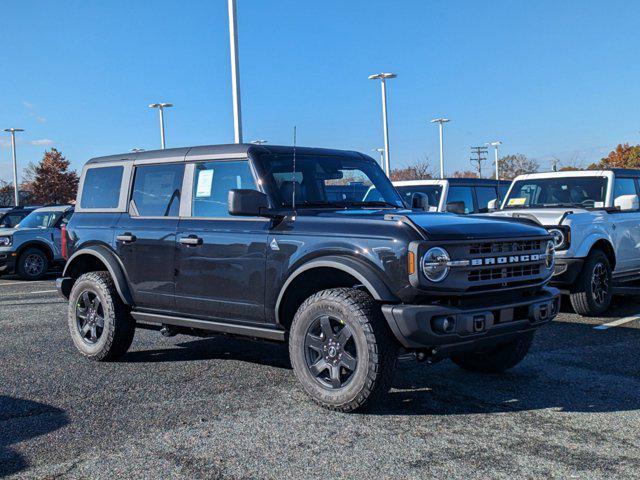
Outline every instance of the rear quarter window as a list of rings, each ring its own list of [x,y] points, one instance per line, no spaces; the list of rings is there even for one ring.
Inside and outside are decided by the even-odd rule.
[[[110,209],[119,207],[120,193],[124,169],[124,166],[113,166],[109,167],[101,167],[91,168],[86,171],[82,189],[82,195],[80,203],[81,208],[86,209]]]

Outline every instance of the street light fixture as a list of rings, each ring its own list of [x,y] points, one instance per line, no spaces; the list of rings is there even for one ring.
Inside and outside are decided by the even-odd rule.
[[[384,145],[385,157],[384,170],[388,177],[390,174],[390,152],[389,145],[388,124],[387,115],[386,92],[386,80],[395,78],[398,76],[393,73],[380,73],[371,75],[367,78],[371,80],[380,80],[381,82],[382,110],[384,135]]]
[[[24,132],[24,129],[16,128],[8,128],[3,131],[11,134],[12,153],[13,167],[14,191],[14,204],[16,207],[19,206],[19,191],[17,169],[16,151],[15,132]]]
[[[495,174],[496,180],[499,180],[499,146],[502,145],[502,141],[496,141],[492,142],[488,142],[484,144],[492,146],[494,147],[495,161]]]
[[[443,143],[443,124],[448,122],[451,120],[444,118],[438,118],[431,120],[431,123],[439,123],[439,132],[440,154],[440,178],[444,180],[444,166]]]
[[[173,107],[173,104],[169,103],[154,103],[149,105],[149,108],[157,108],[159,112],[160,127],[161,141],[161,148],[165,150],[165,138],[164,117],[163,110],[166,108]]]
[[[380,165],[384,170],[384,155],[385,149],[383,148],[378,148],[371,150],[378,152],[380,156]]]

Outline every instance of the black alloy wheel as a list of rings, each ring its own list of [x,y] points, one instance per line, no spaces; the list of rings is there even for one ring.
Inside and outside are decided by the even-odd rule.
[[[85,290],[80,295],[77,302],[75,312],[77,329],[83,341],[91,345],[97,344],[104,330],[104,309],[97,293],[90,290]]]

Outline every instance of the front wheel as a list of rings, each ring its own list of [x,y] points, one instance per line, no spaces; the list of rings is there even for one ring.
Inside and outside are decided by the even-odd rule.
[[[519,364],[526,356],[532,343],[534,336],[534,331],[530,331],[520,335],[518,338],[509,342],[483,351],[461,354],[452,356],[451,359],[456,365],[466,370],[483,373],[501,373]]]
[[[17,273],[22,279],[29,280],[39,280],[45,275],[49,267],[48,257],[44,251],[38,248],[28,248],[19,256],[17,263]]]
[[[575,291],[570,294],[570,301],[576,313],[583,316],[598,316],[604,313],[610,306],[612,299],[612,275],[611,266],[608,258],[601,250],[595,250],[588,257],[578,278],[575,283],[576,287]]]
[[[319,405],[332,410],[350,412],[373,404],[388,392],[397,358],[398,347],[387,327],[379,307],[369,294],[359,290],[344,288],[336,288],[322,291],[308,298],[297,311],[291,327],[289,345],[291,362],[296,376],[306,393]]]

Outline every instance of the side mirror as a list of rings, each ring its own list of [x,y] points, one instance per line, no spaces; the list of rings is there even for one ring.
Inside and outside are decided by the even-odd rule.
[[[494,200],[490,200],[487,205],[487,210],[490,211],[494,211],[498,209],[498,200],[496,199],[492,199]]]
[[[230,215],[243,216],[262,216],[268,208],[268,203],[267,196],[263,193],[255,190],[247,189],[231,189],[228,194],[228,211]]]
[[[416,209],[421,210],[428,211],[429,207],[429,200],[426,194],[419,192],[415,192],[412,197],[412,209]]]
[[[614,201],[614,206],[619,208],[620,211],[632,211],[640,209],[640,201],[638,195],[621,195],[623,196],[616,197]]]
[[[452,202],[447,202],[445,209],[446,211],[447,212],[459,214],[464,214],[466,213],[465,209],[465,205],[463,201],[454,201]]]

